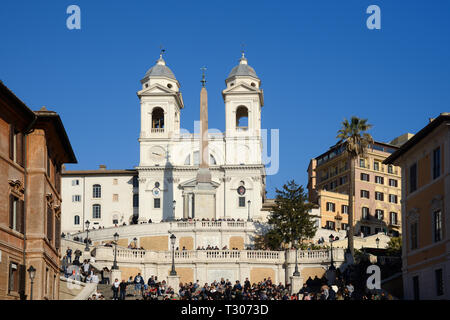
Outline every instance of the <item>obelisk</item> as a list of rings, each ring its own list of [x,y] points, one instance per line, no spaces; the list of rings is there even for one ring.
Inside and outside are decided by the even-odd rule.
[[[211,174],[209,168],[208,128],[208,102],[207,91],[205,87],[206,80],[205,79],[205,74],[204,72],[205,68],[202,68],[203,72],[202,81],[202,86],[200,94],[200,134],[199,165],[199,169],[197,175],[197,183],[204,184],[204,183],[209,184],[211,183]]]
[[[215,210],[216,206],[215,196],[216,190],[211,178],[211,174],[209,166],[208,127],[208,110],[207,91],[205,87],[206,80],[205,79],[205,72],[206,68],[202,68],[203,72],[201,83],[202,85],[200,96],[200,128],[199,151],[199,167],[196,180],[196,186],[193,191],[194,197],[194,218],[206,218],[210,219],[215,218],[216,214]]]

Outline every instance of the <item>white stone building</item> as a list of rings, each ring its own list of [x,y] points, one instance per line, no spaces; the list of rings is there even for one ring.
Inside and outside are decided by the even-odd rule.
[[[63,217],[62,232],[69,232],[83,229],[83,221],[89,220],[103,227],[113,226],[115,222],[129,224],[133,218],[138,218],[140,222],[157,221],[185,218],[196,218],[193,194],[199,162],[199,132],[189,133],[181,128],[181,117],[184,107],[180,84],[161,56],[155,65],[149,69],[141,81],[142,89],[137,93],[141,105],[140,161],[135,170],[117,170],[67,171],[63,173],[62,193],[63,197],[62,213]],[[265,197],[265,169],[262,159],[261,112],[264,101],[260,81],[253,68],[247,64],[247,60],[243,54],[238,65],[232,69],[225,82],[226,86],[222,93],[225,105],[225,133],[210,130],[208,135],[210,158],[210,170],[215,191],[215,211],[209,215],[217,219],[221,218],[248,219],[264,221],[269,211],[261,210]],[[93,198],[93,185],[101,185],[103,195],[99,198]],[[139,182],[138,189],[129,182],[137,173]],[[81,185],[73,186],[71,181],[79,179]],[[82,195],[81,201],[73,201],[73,196]],[[76,215],[80,217],[80,224],[75,224]],[[101,205],[101,214],[98,218],[98,205]],[[114,186],[116,179],[120,185]],[[113,197],[119,198],[114,202]]]
[[[62,185],[62,209],[61,230],[65,233],[71,233],[85,230],[84,224],[87,219],[90,223],[90,228],[107,227],[117,225],[129,224],[133,216],[138,214],[138,183],[136,170],[107,170],[105,166],[100,166],[100,170],[74,171],[69,171],[63,172]]]

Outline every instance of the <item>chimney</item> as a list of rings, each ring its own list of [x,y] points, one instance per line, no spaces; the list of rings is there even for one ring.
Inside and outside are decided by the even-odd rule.
[[[102,164],[100,164],[99,167],[100,170],[106,170],[106,165]]]

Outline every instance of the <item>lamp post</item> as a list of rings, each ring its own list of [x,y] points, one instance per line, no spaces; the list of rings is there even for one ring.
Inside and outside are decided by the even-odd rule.
[[[375,241],[376,241],[377,248],[378,250],[379,246],[380,239],[377,237]]]
[[[176,276],[177,274],[175,270],[174,252],[174,246],[176,241],[176,237],[173,233],[170,237],[170,239],[172,247],[172,268],[170,272],[170,276]]]
[[[115,248],[114,255],[114,260],[112,268],[113,270],[117,270],[120,268],[117,265],[117,243],[119,238],[119,234],[116,232],[113,237],[114,237]]]
[[[86,234],[86,244],[85,251],[90,251],[89,248],[89,239],[88,234],[89,236],[89,227],[90,223],[89,220],[86,220],[85,224],[87,236]]]
[[[331,247],[331,262],[330,269],[334,269],[333,251],[333,247],[332,244],[334,240],[334,238],[333,234],[330,234],[329,239]]]
[[[176,200],[173,200],[173,218],[171,219],[175,220],[175,212]]]
[[[300,274],[298,270],[298,251],[297,240],[294,241],[295,249],[295,270],[293,274],[293,276],[300,276]]]
[[[36,274],[36,270],[31,264],[27,271],[29,273],[30,283],[31,281],[30,290],[30,300],[34,299],[33,298],[33,287],[34,279]]]
[[[251,221],[250,216],[250,210],[251,200],[248,200],[248,222],[250,222]]]

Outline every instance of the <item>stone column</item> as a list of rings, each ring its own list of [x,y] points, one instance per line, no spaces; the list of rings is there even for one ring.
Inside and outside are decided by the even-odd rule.
[[[187,193],[183,193],[183,218],[185,218],[185,219],[189,217],[189,195]]]

